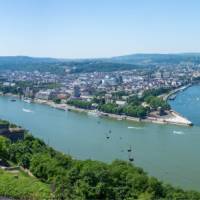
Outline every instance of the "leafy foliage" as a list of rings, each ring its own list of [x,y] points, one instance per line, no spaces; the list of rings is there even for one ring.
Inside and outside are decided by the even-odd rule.
[[[0,159],[4,159],[8,158],[9,150],[10,141],[6,138],[2,136],[0,136]]]
[[[167,93],[170,91],[170,88],[166,88],[160,87],[162,88],[154,89],[146,90],[143,94],[143,99],[144,99],[150,96],[158,96],[162,94]]]
[[[68,104],[79,108],[90,109],[92,105],[92,103],[90,102],[85,101],[76,99],[71,99],[73,100],[70,100],[67,102]]]
[[[148,109],[143,107],[144,106],[138,105],[136,105],[130,104],[126,106],[121,107],[113,103],[106,103],[108,104],[104,104],[99,107],[99,110],[103,111],[103,112],[115,114],[120,114],[118,115],[124,114],[128,116],[142,118],[146,116],[147,114]]]
[[[107,113],[118,114],[122,114],[123,113],[123,109],[119,107],[118,106],[117,104],[113,103],[105,103],[107,104],[103,104],[99,106],[99,110]]]
[[[16,143],[6,143],[6,149],[9,153],[6,158],[12,161],[22,165],[30,170],[37,178],[46,183],[51,185],[53,191],[56,198],[61,199],[141,199],[176,199],[180,198],[189,199],[200,199],[200,194],[192,191],[187,192],[180,189],[176,189],[169,185],[164,185],[163,183],[152,177],[148,177],[146,173],[140,168],[136,167],[130,163],[118,160],[114,161],[110,164],[106,164],[98,161],[87,160],[83,161],[78,160],[74,160],[70,157],[54,150],[39,139],[27,134],[24,141],[19,141]],[[26,194],[23,188],[16,187],[16,189],[9,194],[16,195],[12,193],[15,192],[17,197],[18,193]],[[44,188],[43,184],[40,188]],[[38,191],[44,191],[42,189]]]
[[[30,134],[26,134],[24,140],[12,143],[7,139],[3,137],[0,137],[0,156],[7,161],[20,165],[30,170],[42,183],[35,179],[34,180],[23,176],[15,180],[11,176],[0,171],[0,195],[11,196],[17,198],[41,199],[42,198],[50,197],[50,192],[47,186],[50,185],[55,198],[60,199],[115,199],[119,200],[124,199],[182,199],[200,199],[200,193],[192,191],[187,191],[164,184],[153,177],[149,177],[143,170],[126,161],[116,160],[109,164],[98,161],[86,160],[85,161],[72,159],[71,156],[61,153],[46,145],[42,140],[35,138]],[[6,181],[6,188],[4,186]],[[31,185],[28,188],[27,185]]]
[[[145,100],[153,109],[157,109],[160,108],[164,110],[168,110],[170,109],[170,105],[165,101],[158,97],[150,96],[145,99]]]
[[[125,107],[124,108],[124,113],[128,116],[134,117],[143,118],[147,115],[148,111],[148,108],[146,108],[142,106],[138,105],[140,106],[134,105],[136,106],[129,105]]]
[[[57,104],[60,104],[61,103],[61,99],[57,98],[52,100]]]

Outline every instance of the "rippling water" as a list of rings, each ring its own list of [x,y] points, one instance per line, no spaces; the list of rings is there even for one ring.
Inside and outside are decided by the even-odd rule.
[[[77,158],[82,159],[87,159],[89,158],[109,162],[115,159],[119,159],[128,160],[128,154],[127,150],[131,144],[133,151],[133,155],[135,159],[135,164],[144,168],[149,174],[157,177],[166,182],[186,188],[195,189],[200,189],[200,161],[198,154],[200,151],[200,128],[197,126],[200,125],[200,102],[196,99],[200,97],[200,86],[193,86],[177,96],[176,100],[171,103],[172,107],[187,117],[196,124],[194,127],[185,127],[170,125],[162,125],[146,123],[138,123],[99,118],[83,114],[72,112],[67,112],[54,109],[44,105],[33,104],[29,104],[19,100],[15,102],[11,102],[9,97],[0,97],[0,118],[6,119],[22,126],[30,130],[34,135],[43,139],[52,146],[61,151],[68,153]],[[109,133],[110,139],[105,138]]]

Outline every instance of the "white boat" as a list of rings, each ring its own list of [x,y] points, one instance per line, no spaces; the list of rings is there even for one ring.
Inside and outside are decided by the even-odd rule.
[[[140,129],[144,129],[141,127],[129,126],[128,129],[135,129],[139,130]]]
[[[27,103],[31,103],[31,100],[29,99],[24,99],[23,101]]]
[[[89,115],[97,117],[99,116],[99,113],[94,111],[89,111],[88,114]]]
[[[175,130],[174,129],[173,134],[182,135],[185,133],[181,131],[177,131]]]
[[[23,108],[23,110],[22,108],[23,112],[25,112],[30,113],[34,111],[27,109]]]

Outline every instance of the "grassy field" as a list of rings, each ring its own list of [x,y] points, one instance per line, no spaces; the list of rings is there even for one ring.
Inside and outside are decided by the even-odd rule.
[[[24,173],[23,172],[13,173],[5,171],[4,171],[0,169],[0,196],[7,197],[11,197],[15,199],[24,199],[37,200],[42,199],[40,200],[48,199],[51,197],[50,193],[50,189],[49,185],[43,183],[36,179],[37,178],[30,177]]]

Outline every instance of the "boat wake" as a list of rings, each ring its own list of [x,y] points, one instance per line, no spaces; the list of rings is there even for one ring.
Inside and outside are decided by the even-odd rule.
[[[129,126],[128,129],[136,129],[139,130],[144,128],[140,127]]]
[[[22,111],[25,112],[29,113],[33,113],[33,111],[28,109],[23,108]]]
[[[185,133],[181,131],[175,131],[174,129],[173,134],[182,135]]]

